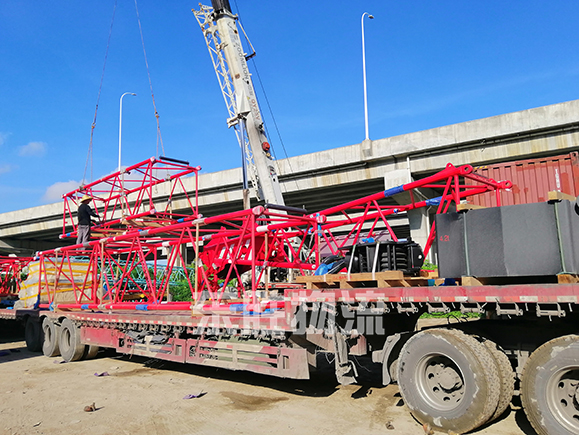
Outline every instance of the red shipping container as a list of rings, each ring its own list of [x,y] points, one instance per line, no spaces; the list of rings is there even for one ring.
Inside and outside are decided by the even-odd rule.
[[[579,196],[579,153],[574,152],[564,155],[547,157],[474,167],[474,173],[499,181],[510,180],[513,185],[512,189],[500,191],[500,197],[501,205],[508,205],[541,202],[548,201],[548,191],[557,191],[571,195],[575,197]],[[497,205],[495,192],[488,193],[469,198],[468,202],[477,205],[488,207]],[[471,184],[468,179],[466,184]]]

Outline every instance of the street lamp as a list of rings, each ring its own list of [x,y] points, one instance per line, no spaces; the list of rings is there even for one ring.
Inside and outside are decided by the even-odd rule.
[[[365,139],[369,140],[368,114],[367,101],[367,95],[366,74],[365,51],[364,26],[364,16],[368,16],[369,20],[374,18],[374,16],[366,12],[363,12],[361,19],[362,41],[363,68],[363,72],[364,94],[364,99],[365,121]]]
[[[136,93],[126,92],[121,95],[120,99],[119,122],[119,143],[118,164],[118,171],[121,171],[121,144],[122,124],[122,108],[123,98],[125,95],[129,95],[136,96]]]

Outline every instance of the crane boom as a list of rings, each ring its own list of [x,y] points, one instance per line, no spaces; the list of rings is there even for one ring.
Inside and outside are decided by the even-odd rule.
[[[273,204],[285,205],[270,148],[247,61],[254,53],[247,56],[243,48],[237,24],[237,16],[231,12],[228,0],[212,0],[212,7],[201,5],[199,11],[192,10],[203,32],[229,113],[227,125],[234,128],[243,154],[244,182],[245,187],[245,173],[250,177],[257,198]]]

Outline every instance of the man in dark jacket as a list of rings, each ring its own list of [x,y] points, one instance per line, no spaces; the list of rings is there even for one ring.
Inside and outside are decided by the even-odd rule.
[[[91,216],[98,218],[98,216],[92,209],[88,204],[92,199],[90,196],[85,194],[81,199],[81,204],[78,209],[78,213],[77,215],[78,219],[77,236],[76,244],[82,244],[90,240],[91,230]]]

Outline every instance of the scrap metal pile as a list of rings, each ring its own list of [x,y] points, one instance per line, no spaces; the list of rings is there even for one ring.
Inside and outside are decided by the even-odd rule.
[[[399,241],[388,221],[387,217],[423,207],[436,206],[436,213],[446,213],[450,207],[473,195],[496,190],[509,188],[510,182],[499,182],[473,174],[470,165],[455,167],[451,164],[435,175],[314,213],[291,207],[269,205],[205,218],[199,214],[197,183],[191,200],[183,186],[181,177],[192,173],[196,175],[199,169],[186,164],[151,159],[126,170],[140,175],[130,181],[119,172],[65,195],[63,237],[74,237],[76,229],[71,213],[82,195],[89,194],[103,223],[97,227],[96,238],[82,245],[67,246],[38,253],[40,272],[36,306],[60,310],[213,310],[230,307],[234,303],[245,302],[244,311],[261,311],[283,305],[283,301],[271,301],[260,298],[270,285],[271,270],[291,271],[295,275],[314,274],[323,261],[321,250],[339,258],[347,256],[352,247],[372,238],[377,231],[387,230],[393,242]],[[190,294],[190,301],[168,302],[169,281],[174,269],[185,264],[183,246],[193,247],[196,258],[192,273],[185,273],[183,277]],[[158,207],[153,200],[153,187],[169,182],[167,207]],[[176,195],[175,186],[182,186],[181,195],[187,205],[187,213],[174,214],[170,205]],[[417,199],[416,188],[443,193],[430,199]],[[410,202],[393,205],[391,197],[405,191],[409,194]],[[423,253],[427,254],[435,237],[433,225]],[[80,261],[86,262],[86,267],[74,267]],[[163,263],[163,272],[159,273],[159,263]],[[134,297],[135,292],[140,295],[138,302]],[[71,225],[74,231],[64,232]],[[64,285],[67,290],[59,292]]]

